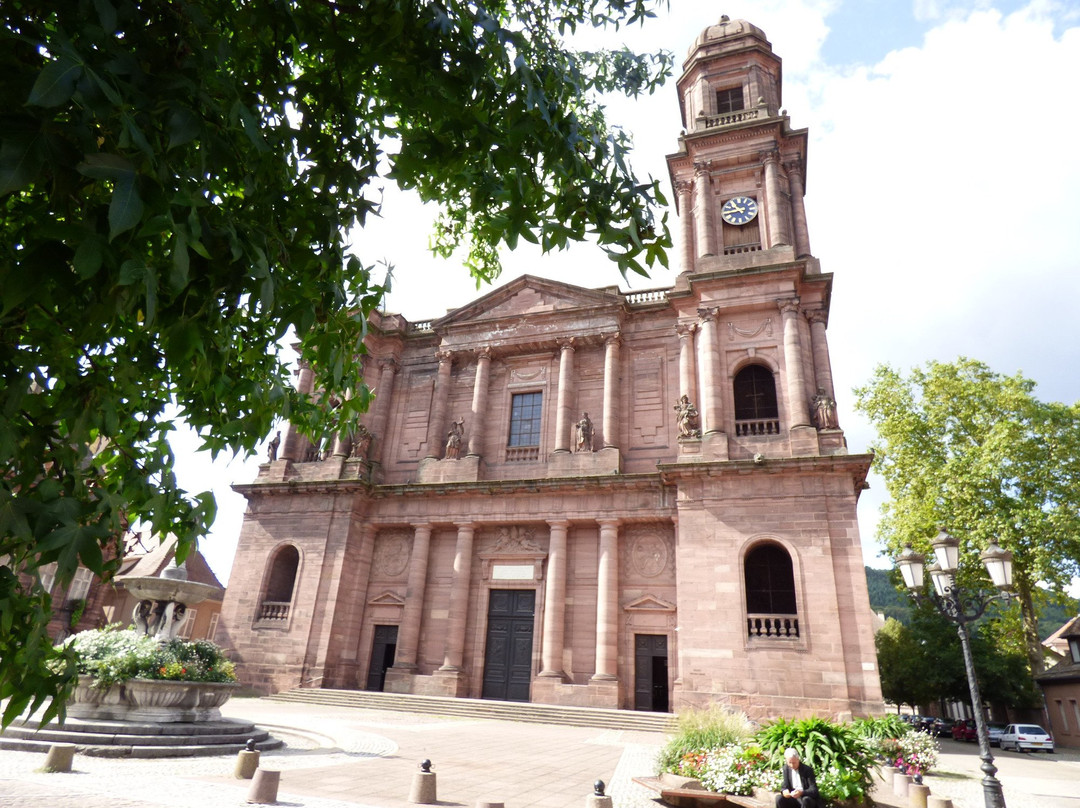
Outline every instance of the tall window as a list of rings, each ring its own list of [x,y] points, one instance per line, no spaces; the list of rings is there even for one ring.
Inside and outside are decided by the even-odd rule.
[[[42,586],[45,592],[51,592],[56,580],[57,565],[56,561],[39,567],[38,571]]]
[[[278,550],[273,557],[265,592],[261,602],[257,619],[262,620],[286,620],[289,616],[299,562],[299,553],[296,547],[286,544]]]
[[[187,607],[185,612],[184,619],[177,631],[177,636],[183,639],[190,639],[197,615],[197,608]]]
[[[214,641],[218,625],[220,614],[215,612],[211,616],[205,639],[212,641]]]
[[[778,404],[774,378],[770,370],[757,364],[744,367],[733,379],[734,412],[736,424],[736,436],[779,434]]]
[[[744,109],[743,93],[742,86],[729,89],[716,91],[717,114],[724,114]]]
[[[68,591],[67,598],[69,601],[85,599],[89,592],[91,583],[93,579],[93,574],[90,570],[83,567],[78,567]]]
[[[784,548],[774,544],[763,544],[756,547],[747,554],[744,567],[747,608],[747,612],[753,614],[777,614],[792,615],[797,614],[793,567],[790,557]]]
[[[529,393],[513,394],[511,408],[510,428],[508,446],[512,447],[527,446],[539,446],[540,441],[541,423],[542,393],[538,392]]]

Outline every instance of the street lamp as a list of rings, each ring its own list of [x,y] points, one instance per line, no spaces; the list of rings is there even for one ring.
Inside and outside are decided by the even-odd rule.
[[[959,562],[959,542],[940,527],[939,533],[932,544],[935,560],[928,568],[934,587],[933,593],[924,595],[924,557],[916,553],[908,543],[896,561],[905,585],[916,602],[929,601],[944,616],[956,625],[961,643],[975,720],[984,777],[982,781],[986,808],[1006,808],[1000,781],[996,777],[997,768],[994,764],[970,645],[968,625],[981,617],[991,602],[1000,599],[1009,601],[1012,582],[1012,554],[993,542],[980,557],[997,592],[965,592],[955,583]]]

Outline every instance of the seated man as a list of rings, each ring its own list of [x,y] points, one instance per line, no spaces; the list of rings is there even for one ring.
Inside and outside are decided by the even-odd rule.
[[[798,752],[792,748],[787,748],[784,755],[786,763],[783,768],[781,788],[781,794],[777,796],[775,803],[776,808],[819,808],[820,804],[815,775],[812,769],[801,761]]]

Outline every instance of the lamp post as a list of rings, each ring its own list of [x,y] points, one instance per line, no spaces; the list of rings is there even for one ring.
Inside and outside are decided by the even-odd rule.
[[[924,557],[916,553],[908,543],[897,560],[905,585],[916,602],[930,601],[940,613],[956,625],[961,643],[975,720],[984,777],[982,781],[986,808],[1006,808],[1000,781],[996,777],[997,768],[994,764],[970,645],[968,625],[980,618],[991,602],[1000,599],[1009,600],[1012,581],[1012,555],[993,542],[980,556],[997,591],[988,593],[980,590],[973,592],[962,591],[956,582],[960,543],[942,528],[932,544],[936,561],[928,568],[934,589],[929,595],[923,594],[924,578]]]

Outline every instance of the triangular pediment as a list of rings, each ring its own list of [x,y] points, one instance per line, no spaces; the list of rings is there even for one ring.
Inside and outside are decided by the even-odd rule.
[[[377,606],[381,605],[388,606],[404,606],[404,598],[391,591],[384,591],[384,592],[368,600],[368,605]]]
[[[676,606],[673,604],[653,595],[644,595],[632,601],[624,606],[624,611],[635,611],[672,612],[676,611]]]
[[[431,323],[436,332],[480,321],[512,319],[579,310],[584,308],[613,307],[621,304],[621,297],[616,288],[595,290],[545,279],[530,275],[524,275]]]

